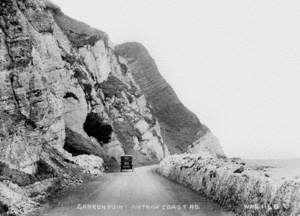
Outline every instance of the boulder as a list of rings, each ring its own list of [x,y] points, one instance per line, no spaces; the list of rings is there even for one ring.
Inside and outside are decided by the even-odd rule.
[[[90,174],[94,176],[102,175],[104,170],[104,160],[99,157],[92,155],[79,155],[77,156],[72,158],[75,163],[79,165],[83,169],[85,173]]]

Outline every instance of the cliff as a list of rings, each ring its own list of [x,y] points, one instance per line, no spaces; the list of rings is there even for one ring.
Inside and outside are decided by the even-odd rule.
[[[102,175],[104,168],[118,168],[119,156],[126,154],[134,155],[134,166],[157,163],[172,152],[193,151],[204,148],[217,154],[224,154],[216,139],[206,127],[200,123],[196,116],[186,109],[178,99],[175,93],[158,72],[154,62],[144,48],[137,44],[126,44],[115,48],[107,34],[69,17],[63,13],[59,7],[46,0],[2,0],[0,11],[0,186],[0,213],[23,215],[35,206],[50,193],[63,186],[80,183],[89,176]],[[162,128],[165,136],[161,135]]]
[[[117,167],[120,155],[129,154],[134,155],[134,165],[140,165],[156,163],[169,154],[167,146],[163,143],[160,133],[160,125],[153,114],[152,109],[128,70],[127,61],[116,53],[113,45],[105,33],[73,19],[64,14],[57,6],[47,1],[25,0],[2,0],[0,11],[0,127],[0,162],[1,190],[0,201],[1,211],[6,211],[8,206],[11,213],[22,214],[39,199],[42,192],[36,193],[37,187],[47,190],[59,181],[61,185],[73,182],[81,182],[85,175],[99,175],[104,171],[104,166]],[[20,209],[20,205],[26,206]]]
[[[218,140],[205,125],[200,122],[196,115],[187,109],[181,102],[174,91],[159,72],[158,68],[154,60],[144,46],[138,43],[132,42],[117,45],[116,49],[128,62],[129,68],[132,73],[135,80],[141,88],[142,91],[153,108],[153,114],[157,117],[162,129],[164,140],[168,147],[171,153],[182,153],[187,151],[195,153],[201,150],[205,150],[218,155],[225,155],[220,145]]]

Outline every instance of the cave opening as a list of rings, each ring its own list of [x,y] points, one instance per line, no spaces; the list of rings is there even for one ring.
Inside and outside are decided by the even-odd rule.
[[[79,101],[79,99],[75,94],[71,92],[67,92],[64,96],[64,99],[72,98],[78,101]]]
[[[57,176],[54,169],[47,163],[43,160],[40,160],[36,162],[36,170],[35,177],[40,181],[44,180],[45,179],[52,178]]]
[[[103,120],[98,114],[94,113],[89,113],[86,118],[86,120],[84,123],[83,127],[88,136],[96,138],[98,142],[102,145],[108,143],[111,139],[111,137],[113,130],[112,126],[104,122]]]

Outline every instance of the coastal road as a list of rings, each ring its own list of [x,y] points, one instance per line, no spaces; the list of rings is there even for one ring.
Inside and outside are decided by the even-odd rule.
[[[46,209],[38,215],[47,216],[96,216],[100,215],[107,216],[116,215],[120,216],[124,215],[133,216],[189,216],[193,215],[202,216],[231,216],[232,214],[224,211],[217,205],[209,201],[198,194],[178,184],[156,174],[154,165],[145,167],[136,168],[133,172],[121,172],[107,173],[104,177],[100,177],[77,188],[58,195],[54,199],[50,201]]]

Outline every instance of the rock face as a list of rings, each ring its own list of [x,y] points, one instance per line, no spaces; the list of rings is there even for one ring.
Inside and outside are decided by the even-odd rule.
[[[155,64],[145,49],[137,44],[126,44],[115,48],[106,33],[71,18],[64,14],[59,7],[46,0],[1,0],[0,15],[0,185],[0,213],[23,214],[52,189],[73,182],[81,182],[87,176],[100,175],[106,167],[116,167],[122,154],[130,154],[134,156],[134,166],[157,163],[172,152],[179,152],[194,148],[191,144],[196,141],[195,146],[200,145],[204,137],[209,133],[209,129],[202,125],[194,114],[187,110],[178,99],[175,93],[158,72]],[[222,150],[214,150],[209,147],[220,148],[212,135],[203,147],[211,152],[222,154]],[[161,133],[164,133],[166,138],[164,143]],[[19,205],[24,205],[23,210]]]
[[[205,148],[209,151],[217,154],[224,155],[224,153],[217,139],[212,134],[208,128],[200,122],[196,116],[183,105],[172,88],[161,75],[154,61],[144,46],[138,43],[132,42],[116,46],[117,52],[122,56],[127,59],[129,65],[129,69],[132,73],[135,80],[141,88],[147,99],[152,106],[154,115],[157,117],[162,129],[165,141],[171,153],[179,153],[186,152],[191,145],[195,146],[200,145],[197,148]],[[210,136],[210,144],[205,143],[203,147],[201,140],[206,136]]]
[[[300,214],[300,179],[286,180],[279,181],[270,177],[262,170],[254,169],[243,162],[239,160],[224,159],[218,159],[206,152],[201,153],[189,155],[190,154],[174,155],[166,158],[161,162],[157,171],[162,175],[183,184],[217,202],[222,206],[242,216],[254,215],[267,216],[295,216]]]
[[[115,53],[114,47],[105,33],[90,27],[63,14],[58,7],[47,1],[25,0],[3,0],[0,11],[1,61],[0,83],[1,87],[1,119],[0,136],[1,142],[0,159],[13,168],[31,174],[36,173],[36,164],[39,159],[45,145],[55,148],[62,152],[68,151],[74,156],[82,154],[92,154],[102,157],[106,160],[117,160],[121,154],[134,154],[137,163],[158,161],[168,154],[167,148],[163,143],[160,135],[158,122],[152,114],[150,107],[127,69],[127,62]],[[112,153],[111,148],[119,150]]]
[[[205,134],[206,135],[200,136],[198,132],[197,137],[200,137],[190,145],[188,147],[187,152],[190,153],[196,153],[206,151],[213,155],[218,156],[224,156],[224,152],[220,145],[218,140],[216,136],[209,131]]]
[[[103,172],[104,166],[117,166],[120,155],[129,154],[134,155],[134,165],[140,165],[156,163],[169,154],[168,148],[163,142],[160,131],[160,125],[153,113],[150,105],[133,78],[125,59],[117,54],[113,45],[105,33],[67,16],[54,4],[45,0],[2,0],[0,10],[0,172],[1,176],[0,180],[8,183],[0,185],[3,189],[0,193],[0,211],[7,211],[6,206],[15,206],[20,201],[9,198],[16,191],[10,186],[13,184],[20,188],[20,199],[32,206],[34,201],[26,196],[26,187],[33,191],[38,191],[41,185],[49,185],[49,179],[63,179],[63,181],[81,181],[84,175],[98,175]],[[9,194],[1,193],[6,190]],[[12,209],[12,213],[19,214]]]

